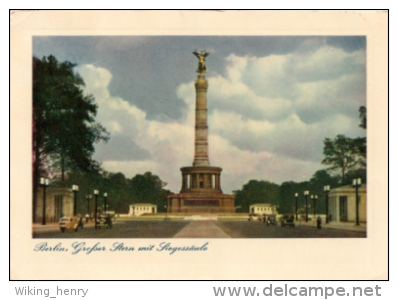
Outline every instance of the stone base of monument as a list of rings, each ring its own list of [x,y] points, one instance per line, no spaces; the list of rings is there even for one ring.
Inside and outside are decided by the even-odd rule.
[[[213,214],[224,213],[235,213],[234,200],[234,195],[230,195],[224,194],[220,191],[198,192],[196,191],[186,192],[187,193],[172,194],[168,196],[168,213],[189,213],[193,215],[201,215],[201,216]]]

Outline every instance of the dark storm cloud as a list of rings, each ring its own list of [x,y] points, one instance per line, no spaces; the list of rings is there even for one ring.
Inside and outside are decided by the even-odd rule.
[[[114,161],[141,161],[151,159],[151,154],[147,149],[143,149],[132,140],[124,136],[112,135],[108,143],[101,143],[96,146],[95,157],[101,157],[101,160]]]
[[[326,38],[326,43],[331,46],[338,48],[340,48],[347,52],[351,52],[366,48],[366,36],[330,36]]]
[[[197,64],[197,59],[191,54],[194,49],[202,50],[204,46],[211,52],[208,61],[209,76],[225,73],[225,58],[231,54],[242,56],[267,56],[273,54],[286,54],[298,48],[303,41],[303,37],[281,37],[273,36],[269,37],[255,36],[152,36],[148,37],[126,36],[80,36],[40,37],[34,37],[33,50],[34,54],[39,57],[54,54],[60,61],[67,60],[78,65],[87,64],[92,64],[109,70],[114,76],[109,86],[109,90],[113,96],[122,98],[146,112],[148,119],[179,119],[184,117],[182,113],[186,107],[185,103],[176,96],[175,90],[180,82],[186,81],[188,74],[192,74],[189,78],[194,78]]]
[[[283,72],[279,74],[273,73],[265,78],[258,76],[263,72],[259,66],[247,67],[248,72],[243,72],[241,80],[260,96],[291,99],[295,101],[298,93],[296,88],[298,83],[325,80],[333,80],[345,73],[357,72],[366,75],[365,66],[347,59],[344,63],[322,58],[316,65],[306,69],[299,68],[306,59],[313,59],[309,55],[325,45],[344,50],[348,53],[366,48],[366,36],[192,36],[36,36],[33,40],[33,54],[39,57],[53,53],[60,61],[68,60],[79,65],[89,64],[109,70],[113,77],[108,88],[112,96],[122,98],[145,112],[147,120],[158,120],[162,122],[171,122],[178,119],[184,119],[187,106],[185,102],[177,96],[176,89],[180,83],[193,80],[196,76],[197,59],[191,54],[194,49],[202,50],[205,45],[210,54],[207,58],[208,78],[220,75],[226,77],[228,58],[231,54],[240,57],[267,57],[272,55],[299,54],[294,56],[297,61],[286,61]],[[304,104],[297,108],[300,115],[304,122],[312,123],[325,116],[330,109],[322,100],[320,104]],[[265,116],[254,107],[247,107],[248,113],[252,118],[260,119]],[[337,89],[332,95],[324,94],[327,98],[340,96]],[[209,101],[209,109],[218,108],[217,103]],[[313,114],[311,107],[318,106],[318,114]],[[238,102],[231,98],[230,103]],[[254,65],[258,63],[257,59],[253,61]],[[235,109],[231,106],[223,109]],[[353,111],[351,105],[348,111]]]

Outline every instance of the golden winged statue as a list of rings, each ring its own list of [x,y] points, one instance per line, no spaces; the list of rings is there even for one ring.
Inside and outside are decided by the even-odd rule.
[[[210,53],[205,50],[201,51],[200,54],[195,50],[193,53],[199,60],[198,67],[196,71],[197,73],[202,74],[206,72],[207,72],[207,70],[205,64],[205,59]]]

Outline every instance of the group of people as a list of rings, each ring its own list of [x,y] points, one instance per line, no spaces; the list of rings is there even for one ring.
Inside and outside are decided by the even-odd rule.
[[[104,224],[107,225],[108,228],[111,228],[112,226],[112,222],[110,214],[105,217],[97,216],[96,223],[99,224],[101,223],[101,219],[104,219]],[[83,218],[80,213],[77,215],[78,219],[78,228],[79,226],[82,230],[83,228]],[[91,218],[90,218],[89,214],[86,214],[85,217],[85,222],[88,223]]]
[[[273,216],[269,216],[263,215],[262,219],[263,223],[267,223],[265,224],[269,225],[271,224],[276,225],[276,221],[277,222],[275,217]]]

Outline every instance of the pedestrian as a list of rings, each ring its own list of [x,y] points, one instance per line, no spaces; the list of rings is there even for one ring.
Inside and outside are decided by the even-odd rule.
[[[107,223],[108,228],[112,228],[112,223],[111,218],[108,214],[106,221],[106,225]]]
[[[81,215],[82,214],[78,214],[78,228],[79,226],[82,230],[83,228],[83,219]]]
[[[321,229],[321,225],[322,221],[320,216],[318,216],[317,221],[317,228],[320,229]]]

